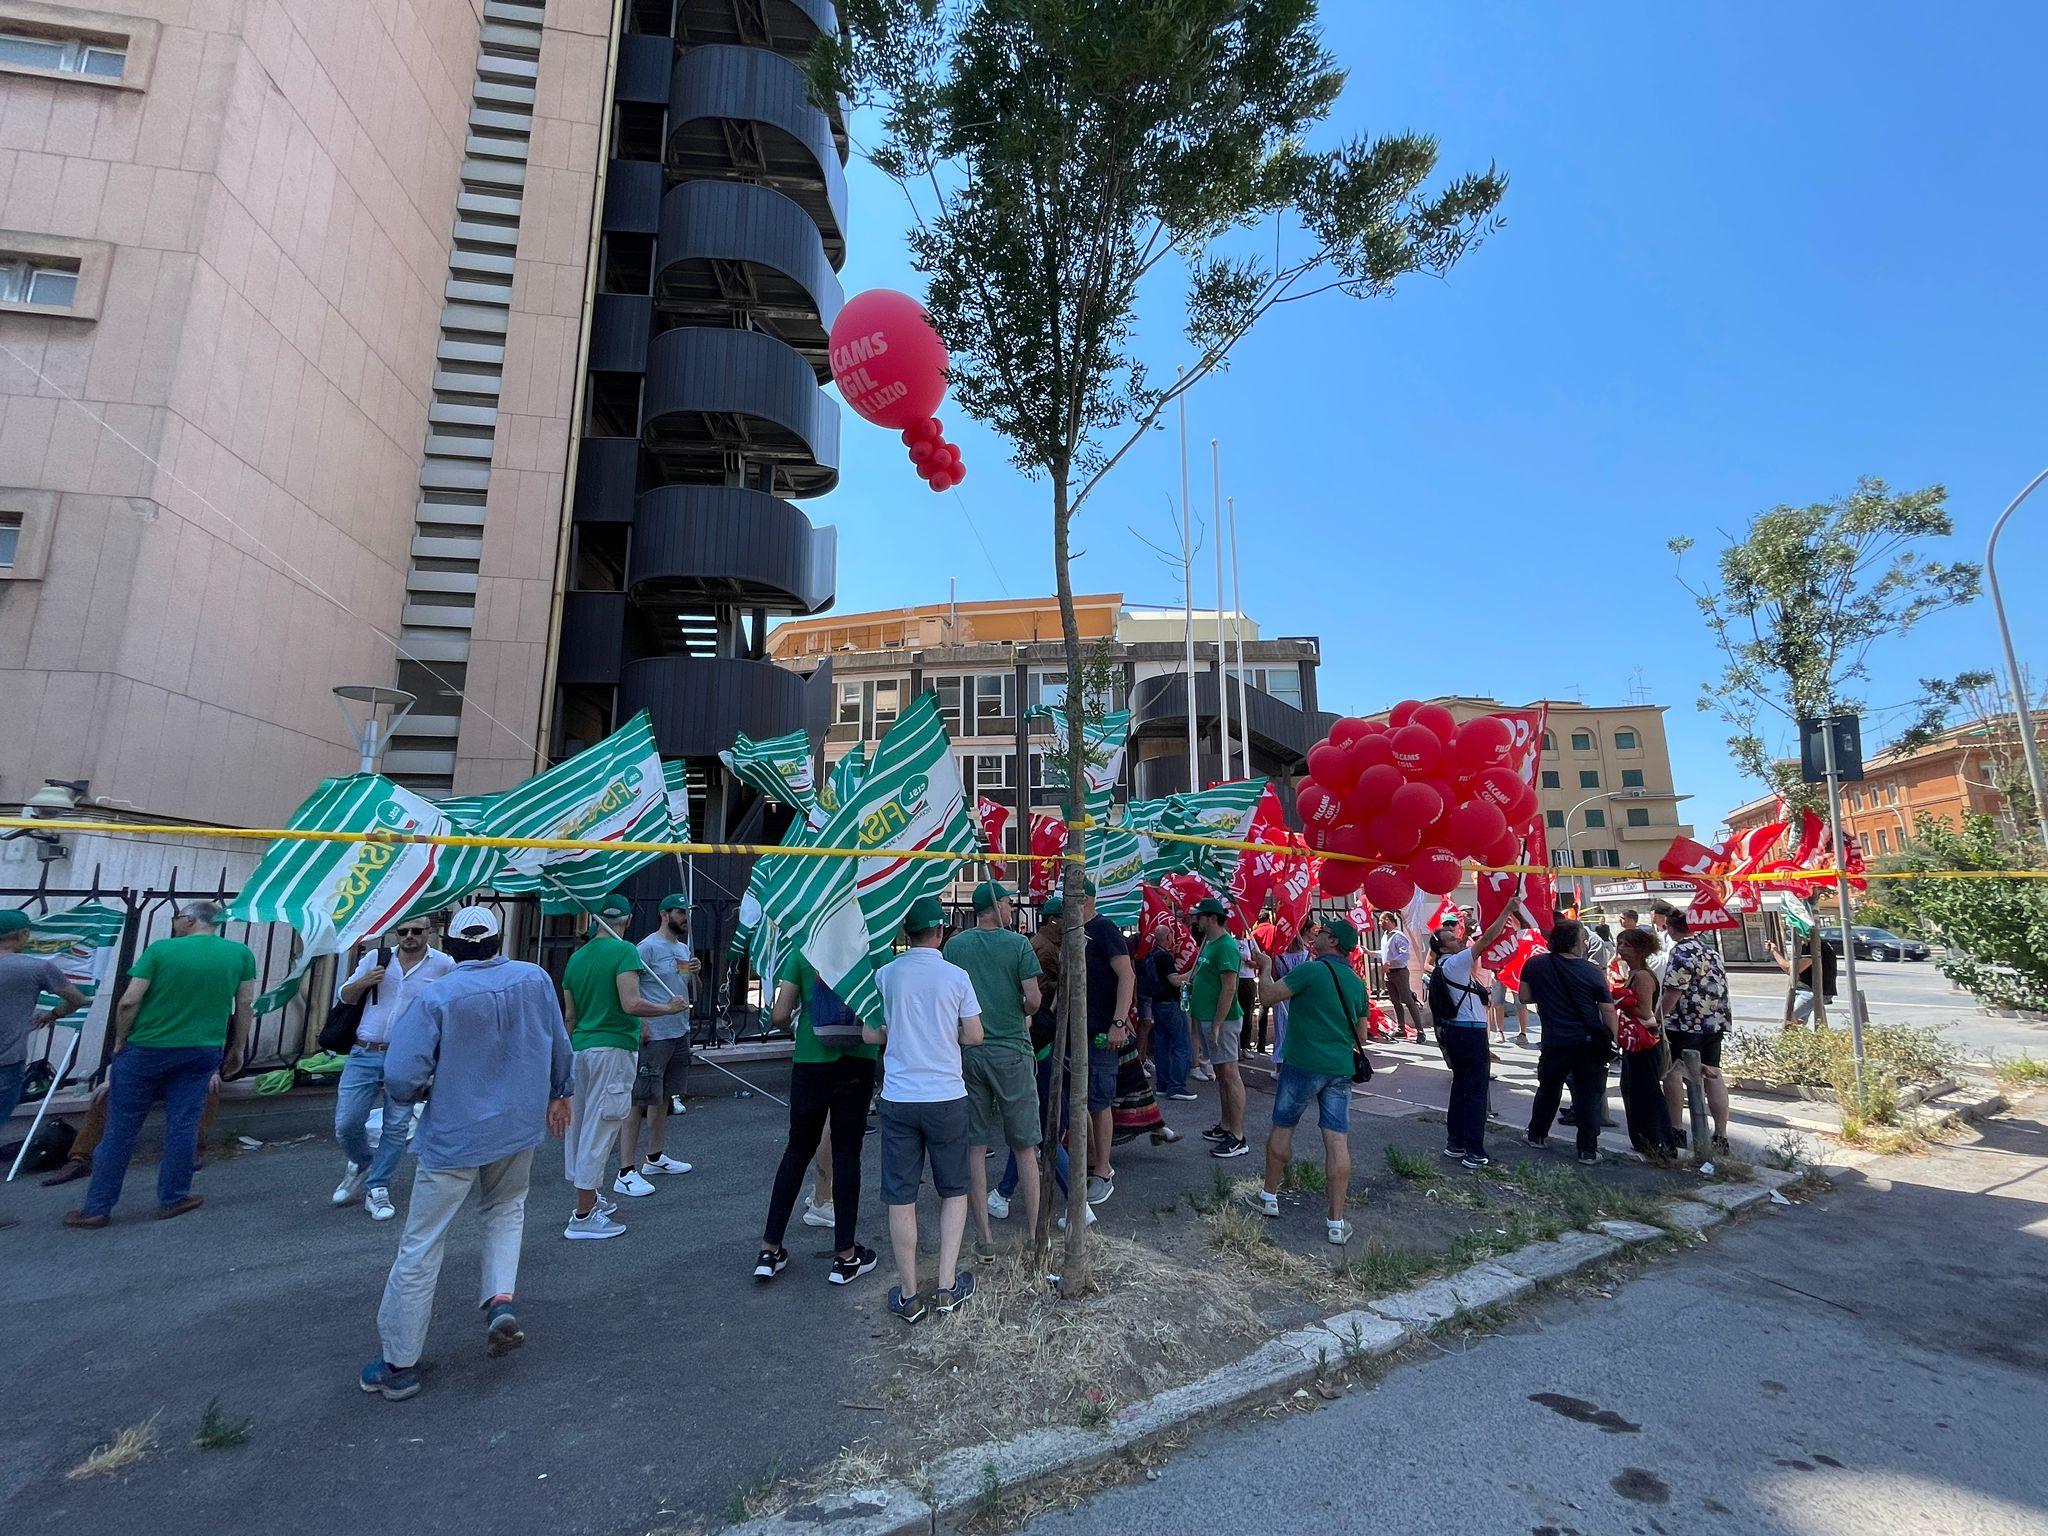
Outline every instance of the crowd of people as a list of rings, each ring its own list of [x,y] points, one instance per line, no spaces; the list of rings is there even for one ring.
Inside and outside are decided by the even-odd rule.
[[[1140,956],[1084,885],[1080,914],[1086,976],[1086,1168],[1071,1168],[1051,1060],[1060,1022],[1059,897],[1048,900],[1030,937],[1018,932],[1014,893],[991,880],[973,891],[974,922],[951,933],[944,904],[926,897],[909,909],[898,954],[877,971],[881,1017],[856,1017],[799,950],[772,977],[771,1020],[793,1034],[787,1140],[771,1185],[753,1276],[771,1283],[792,1263],[785,1237],[809,1178],[802,1222],[833,1231],[828,1282],[847,1286],[878,1268],[880,1256],[858,1240],[863,1161],[872,1119],[894,1276],[887,1307],[907,1325],[971,1303],[977,1263],[996,1257],[995,1221],[1031,1226],[1041,1205],[1039,1148],[1051,1141],[1057,1188],[1084,1178],[1087,1219],[1114,1194],[1118,1146],[1179,1142],[1160,1105],[1197,1100],[1191,1082],[1214,1081],[1219,1112],[1203,1138],[1216,1161],[1247,1157],[1245,1060],[1270,1053],[1274,1099],[1254,1209],[1275,1218],[1297,1128],[1313,1103],[1323,1144],[1329,1242],[1349,1243],[1350,1107],[1376,1041],[1432,1038],[1451,1074],[1444,1156],[1484,1169],[1494,1046],[1511,1007],[1526,1045],[1532,1008],[1540,1031],[1528,1144],[1541,1147],[1560,1118],[1574,1125],[1580,1162],[1599,1162],[1609,1066],[1617,1054],[1629,1141],[1651,1163],[1676,1160],[1688,1061],[1696,1056],[1713,1122],[1711,1150],[1726,1151],[1728,1103],[1720,1046],[1732,1023],[1720,956],[1667,907],[1642,927],[1625,911],[1618,931],[1559,920],[1510,993],[1484,961],[1507,925],[1451,911],[1428,933],[1425,958],[1394,914],[1381,915],[1378,954],[1387,1007],[1370,997],[1361,932],[1343,915],[1317,917],[1282,942],[1267,921],[1238,936],[1221,899],[1196,904],[1189,944],[1154,943]],[[408,1149],[418,1165],[402,1235],[376,1318],[381,1351],[361,1373],[362,1389],[396,1401],[412,1395],[449,1230],[474,1186],[484,1238],[478,1304],[493,1354],[524,1341],[513,1303],[534,1151],[546,1135],[561,1137],[573,1205],[562,1235],[577,1242],[623,1236],[618,1199],[642,1199],[692,1166],[668,1154],[664,1134],[690,1062],[688,1017],[699,972],[683,895],[662,899],[656,929],[634,944],[623,937],[632,904],[616,894],[597,904],[558,984],[540,967],[503,956],[499,917],[481,906],[455,912],[437,949],[427,918],[405,920],[350,968],[336,995],[351,1034],[333,1124],[346,1164],[331,1202],[392,1220],[391,1183]],[[114,1010],[111,1068],[69,1162],[44,1182],[92,1181],[67,1227],[106,1227],[148,1111],[166,1105],[156,1216],[173,1219],[202,1204],[191,1188],[203,1124],[248,1040],[257,967],[251,950],[222,936],[219,906],[195,901],[137,959]],[[26,922],[0,912],[0,1024],[33,1019],[41,990],[69,1011],[86,1001],[49,964],[18,954]],[[936,1265],[923,1283],[916,1202],[927,1178],[939,1202]],[[987,1176],[997,1156],[1008,1158],[995,1189]]]

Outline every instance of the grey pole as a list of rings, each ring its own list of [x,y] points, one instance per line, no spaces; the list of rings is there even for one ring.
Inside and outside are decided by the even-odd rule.
[[[1856,966],[1855,939],[1841,829],[1840,789],[1835,757],[1834,716],[1823,717],[1822,729],[1839,918],[1843,939],[1843,954],[1848,990],[1848,1008],[1856,1083],[1857,1105],[1859,1112],[1867,1105],[1865,1086],[1861,1012]],[[1813,979],[1817,1001],[1820,996],[1822,974],[1817,953]]]
[[[1985,565],[1989,590],[2004,652],[2036,814],[2036,824],[2043,841],[2044,850],[2048,850],[2048,788],[2044,788],[2043,770],[2028,703],[2025,677],[2021,672],[2003,603],[1995,565],[1996,543],[2007,521],[2026,498],[2048,478],[2048,469],[2044,469],[2017,494],[1997,519],[1988,539]]]

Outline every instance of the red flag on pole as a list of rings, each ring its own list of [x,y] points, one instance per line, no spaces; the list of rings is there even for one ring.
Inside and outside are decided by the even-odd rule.
[[[1030,852],[1036,856],[1032,862],[1029,878],[1029,895],[1034,902],[1043,902],[1058,886],[1061,866],[1057,857],[1065,852],[1068,840],[1066,824],[1060,817],[1043,813],[1032,813],[1029,840]]]
[[[977,799],[976,812],[986,845],[992,855],[1003,851],[1005,831],[1011,815],[1011,809],[985,796]],[[989,865],[991,877],[1001,881],[1007,877],[1007,864],[1000,859],[990,858]]]

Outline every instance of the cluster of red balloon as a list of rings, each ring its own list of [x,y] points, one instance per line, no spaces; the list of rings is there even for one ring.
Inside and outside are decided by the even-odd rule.
[[[957,445],[944,441],[941,421],[935,417],[928,417],[903,429],[902,436],[916,471],[935,492],[943,492],[960,483],[966,476],[961,452]]]
[[[1400,908],[1419,890],[1446,895],[1458,885],[1464,857],[1495,867],[1515,863],[1523,833],[1539,812],[1538,795],[1507,763],[1514,741],[1507,722],[1484,715],[1459,724],[1444,706],[1404,701],[1382,723],[1347,717],[1336,722],[1327,738],[1308,753],[1309,781],[1297,791],[1297,807],[1311,848],[1353,858],[1324,863],[1319,884],[1326,895],[1345,896],[1359,890],[1375,909]]]
[[[935,414],[948,389],[949,354],[921,305],[908,295],[889,290],[869,290],[845,302],[827,340],[833,377],[849,407],[867,421],[900,432],[917,472],[936,493],[960,484],[966,472],[959,448],[944,440],[942,426]]]

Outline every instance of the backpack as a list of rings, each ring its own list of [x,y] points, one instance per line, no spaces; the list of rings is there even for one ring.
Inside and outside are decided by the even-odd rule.
[[[845,1045],[862,1043],[862,1022],[831,987],[821,979],[816,979],[812,985],[809,1003],[810,1024],[814,1034],[822,1044]]]
[[[1453,982],[1447,977],[1440,962],[1430,972],[1426,986],[1426,998],[1433,1024],[1439,1028],[1455,1024],[1461,1003],[1453,997],[1453,992],[1461,992],[1468,996],[1484,999],[1489,995],[1486,988],[1466,983]]]
[[[377,997],[377,988],[373,987],[353,1003],[338,1000],[333,1006],[317,1037],[317,1043],[322,1050],[339,1054],[352,1050],[355,1045],[365,1004]],[[388,947],[380,946],[376,952],[377,967],[389,967],[394,952]]]

